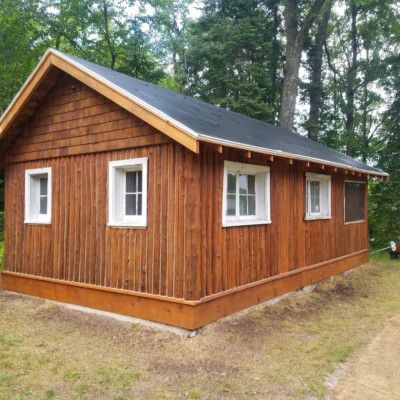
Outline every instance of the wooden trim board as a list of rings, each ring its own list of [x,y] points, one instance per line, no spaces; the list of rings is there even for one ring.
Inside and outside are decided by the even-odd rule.
[[[264,302],[289,292],[326,279],[330,277],[367,263],[369,257],[368,250],[351,254],[338,260],[334,259],[317,267],[311,266],[304,268],[298,273],[282,276],[278,276],[277,279],[267,281],[260,285],[256,286],[251,286],[242,290],[233,292],[221,297],[217,297],[209,301],[200,303],[196,308],[194,326],[202,326],[250,307]]]
[[[368,262],[368,250],[362,250],[351,254],[284,274],[230,290],[214,296],[206,297],[198,301],[188,301],[161,296],[149,295],[127,291],[33,276],[18,273],[3,271],[1,275],[0,288],[30,295],[135,317],[163,323],[193,330],[232,314],[286,293],[317,282]]]

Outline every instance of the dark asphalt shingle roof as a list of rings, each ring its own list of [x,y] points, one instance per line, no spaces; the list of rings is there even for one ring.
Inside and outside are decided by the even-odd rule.
[[[289,154],[294,157],[314,159],[354,169],[382,173],[379,169],[367,165],[344,154],[336,151],[324,145],[315,142],[307,138],[264,122],[244,116],[204,102],[169,90],[141,80],[131,77],[72,55],[58,52],[64,57],[96,74],[105,80],[134,96],[196,134],[200,140],[211,139],[229,145],[229,142],[262,149],[266,151]]]

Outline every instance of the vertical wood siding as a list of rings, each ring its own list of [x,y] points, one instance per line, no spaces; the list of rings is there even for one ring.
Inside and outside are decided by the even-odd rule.
[[[304,221],[304,174],[308,169],[299,161],[290,166],[287,160],[268,161],[264,155],[254,155],[249,160],[239,151],[225,149],[223,156],[204,144],[199,155],[190,152],[87,88],[64,76],[8,152],[8,165],[5,171],[6,195],[6,253],[5,264],[7,270],[40,276],[193,300],[292,270],[368,248],[367,222],[344,225],[343,194],[343,180],[349,176],[332,172],[332,216],[330,220]],[[222,228],[222,188],[224,159],[271,166],[271,224]],[[109,161],[146,156],[149,160],[148,206],[148,227],[144,229],[108,228],[107,170]],[[52,225],[46,226],[24,224],[24,174],[26,169],[52,166],[53,182]]]

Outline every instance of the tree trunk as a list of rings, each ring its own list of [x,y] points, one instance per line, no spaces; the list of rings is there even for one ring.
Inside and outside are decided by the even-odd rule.
[[[274,0],[270,6],[270,8],[272,11],[273,18],[272,33],[272,60],[271,64],[272,74],[271,80],[272,80],[271,90],[268,97],[268,106],[275,108],[276,104],[277,95],[278,87],[278,79],[279,57],[280,50],[279,45],[279,38],[278,38],[280,22],[280,18],[278,12],[278,1]]]
[[[116,59],[116,54],[112,40],[110,32],[109,21],[109,13],[107,0],[103,0],[102,5],[102,10],[104,23],[104,27],[103,31],[104,33],[104,38],[107,44],[110,56],[110,68],[114,70],[115,69]]]
[[[362,159],[365,164],[367,161],[369,146],[369,142],[368,121],[369,99],[369,92],[368,87],[370,80],[370,73],[369,66],[370,62],[369,55],[369,49],[367,46],[366,51],[367,70],[366,70],[363,82],[363,87],[362,110],[362,114],[361,125],[363,144],[362,155]]]
[[[297,45],[290,52],[287,52],[287,59],[285,65],[283,90],[282,95],[280,117],[280,126],[291,131],[293,128],[295,112],[296,102],[298,91],[298,84],[300,64],[301,60],[302,48]]]
[[[300,13],[298,1],[294,0],[287,0],[284,12],[286,40],[286,60],[284,70],[284,79],[280,115],[280,126],[291,131],[293,127],[298,89],[298,82],[302,51],[304,46],[305,39],[312,25],[319,14],[322,7],[327,0],[315,0],[312,4],[310,9],[302,21],[301,26],[298,17]]]
[[[323,91],[322,76],[323,50],[324,44],[327,38],[327,30],[330,17],[333,0],[329,0],[326,4],[322,13],[322,17],[318,25],[314,43],[309,52],[309,63],[311,70],[311,81],[309,87],[309,96],[310,106],[309,119],[307,124],[308,132],[308,137],[313,140],[318,141],[320,114],[322,106]]]
[[[346,108],[346,131],[348,136],[347,145],[347,154],[353,158],[355,155],[355,150],[354,146],[355,138],[354,115],[354,106],[356,79],[357,75],[358,51],[357,28],[357,18],[358,10],[353,0],[351,6],[351,56],[352,54],[351,62],[348,69],[346,87],[346,97],[347,101]]]

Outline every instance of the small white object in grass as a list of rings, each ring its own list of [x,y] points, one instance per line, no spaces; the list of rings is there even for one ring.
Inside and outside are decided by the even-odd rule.
[[[317,286],[319,284],[312,284],[308,285],[302,288],[302,291],[306,293],[310,293],[314,291],[314,290]]]

